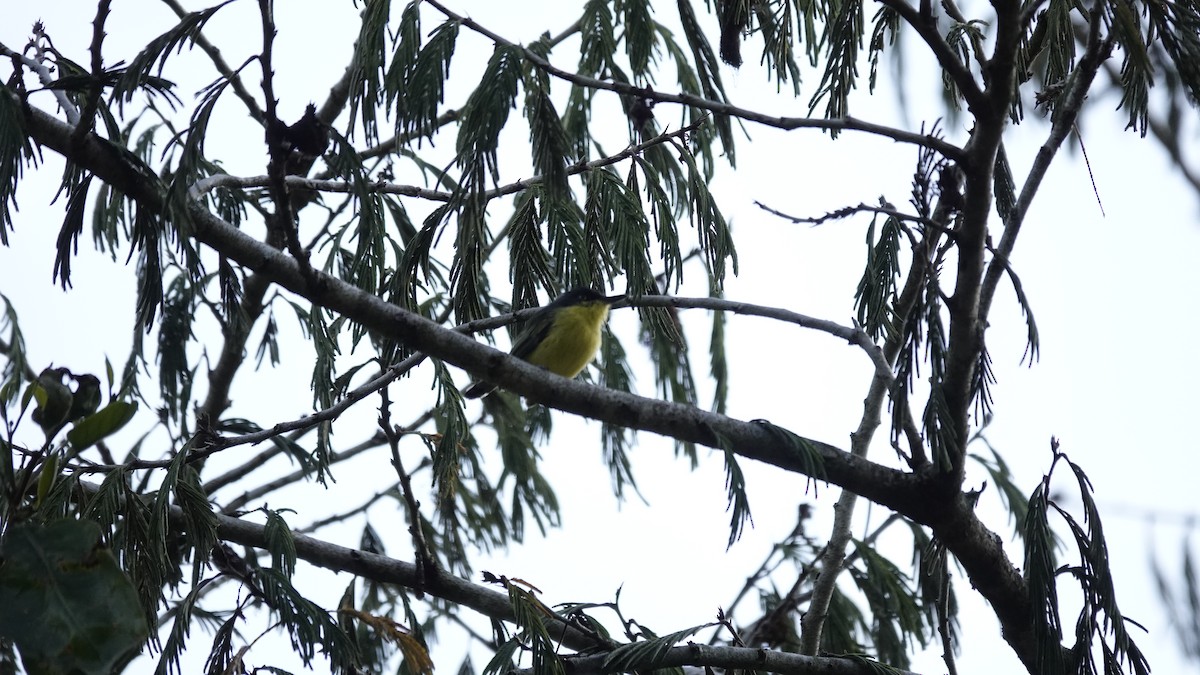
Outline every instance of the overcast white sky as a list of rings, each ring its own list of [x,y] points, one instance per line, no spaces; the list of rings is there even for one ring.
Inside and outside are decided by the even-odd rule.
[[[1182,534],[1179,518],[1196,512],[1194,420],[1200,374],[1190,343],[1198,331],[1195,256],[1200,247],[1198,205],[1153,143],[1126,131],[1114,97],[1093,96],[1083,132],[1105,215],[1101,213],[1078,151],[1059,156],[1030,212],[1013,260],[1032,303],[1042,338],[1042,359],[1030,369],[1021,365],[1025,325],[1009,289],[998,295],[989,341],[999,383],[995,389],[997,417],[990,434],[1028,493],[1048,466],[1050,437],[1089,472],[1103,511],[1122,610],[1151,629],[1140,641],[1157,672],[1200,672],[1176,652],[1147,567],[1152,548],[1176,565]],[[710,620],[729,602],[775,541],[791,530],[799,502],[816,504],[813,533],[827,532],[836,488],[807,493],[803,478],[745,462],[756,527],[727,553],[723,469],[716,455],[693,473],[664,440],[642,434],[634,467],[647,503],[614,501],[599,450],[598,426],[559,417],[555,439],[543,452],[543,468],[559,488],[565,528],[494,559],[481,558],[476,568],[529,580],[544,590],[547,603],[609,599],[621,585],[627,614],[662,633]],[[916,150],[883,139],[847,133],[834,142],[814,131],[783,132],[747,125],[751,138],[738,145],[738,170],[722,167],[712,187],[734,228],[742,273],[727,284],[726,296],[849,323],[855,284],[861,272],[865,220],[810,227],[787,224],[753,207],[755,199],[796,215],[814,215],[883,196],[904,205]],[[25,175],[10,248],[0,248],[0,288],[20,314],[35,369],[53,361],[83,372],[102,372],[105,355],[119,365],[127,355],[133,310],[132,267],[92,251],[85,234],[69,293],[49,283],[63,204],[50,205],[62,164],[47,154],[47,163]],[[831,338],[755,318],[730,317],[731,416],[766,419],[804,435],[847,447],[871,373],[861,353]],[[320,102],[341,71],[353,43],[355,13],[348,3],[282,2],[276,66],[283,118],[297,118],[309,101]],[[50,4],[5,2],[0,42],[20,49],[37,17],[45,21],[58,49],[84,63],[94,2],[65,0]],[[259,389],[235,393],[235,412],[267,424],[298,417],[310,400],[308,364],[299,357],[273,373],[244,373],[239,383],[260,377]],[[334,470],[339,481],[327,492],[309,485],[270,498],[271,508],[294,508],[297,527],[323,515],[328,504],[353,505],[391,473],[382,454]],[[498,3],[450,0],[449,4],[513,40],[529,41],[546,29],[556,34],[578,17],[580,3]],[[883,94],[855,99],[852,114],[872,121],[912,127],[940,116],[936,74],[912,58],[904,80],[911,124],[896,111],[891,70],[883,70]],[[961,583],[965,645],[960,672],[1016,672],[1020,667],[998,635],[991,612]],[[128,60],[146,40],[171,26],[171,14],[158,2],[128,0],[114,3],[105,61]],[[265,173],[261,136],[230,96],[220,112],[233,134],[213,133],[207,147],[233,173]],[[784,115],[801,115],[819,77],[808,74],[801,101],[776,96],[757,67],[751,40],[742,72],[723,72],[732,101],[741,106]],[[256,49],[255,3],[243,2],[222,10],[209,34],[234,65]],[[463,29],[447,102],[459,105],[491,46]],[[1027,123],[1010,134],[1007,147],[1019,182],[1047,130],[1030,109]],[[198,52],[182,56],[187,72],[169,70],[189,106],[192,92],[215,78]],[[685,314],[697,373],[706,392],[708,315],[693,311]],[[390,502],[371,512],[399,558],[409,558],[401,515]],[[337,424],[337,441],[349,444],[370,434],[371,409]],[[993,529],[1006,536],[1010,528],[990,489],[981,507]],[[458,668],[458,653],[448,635],[433,655],[441,671]],[[361,520],[320,534],[343,545],[357,545]],[[502,160],[512,168],[526,164],[520,120],[513,120],[514,154]],[[344,575],[325,584],[317,601],[333,607],[349,579]],[[633,315],[617,311],[613,328],[635,349]],[[860,503],[857,534],[887,516]],[[936,649],[914,663],[917,672],[944,672]],[[704,295],[702,274],[695,268],[681,294]],[[407,392],[425,406],[428,380],[419,376]],[[677,128],[677,110],[660,105],[657,118]],[[555,51],[569,65],[576,43],[569,41]],[[888,462],[892,451],[880,441],[872,458]],[[945,123],[950,140],[962,140],[960,125]],[[625,122],[614,118],[609,133],[622,138]],[[490,212],[499,221],[508,215],[506,203]],[[644,393],[652,393],[649,374],[639,378]],[[658,15],[672,24],[673,2]],[[1140,515],[1165,514],[1156,525]],[[437,24],[427,11],[425,30]]]

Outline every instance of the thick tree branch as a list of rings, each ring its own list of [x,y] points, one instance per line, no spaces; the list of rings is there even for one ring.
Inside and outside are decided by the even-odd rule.
[[[424,579],[414,564],[359,550],[340,546],[301,534],[294,534],[296,556],[312,564],[339,572],[347,572],[383,583],[392,583],[411,588],[421,587],[428,594],[474,610],[489,618],[511,622],[515,619],[507,594],[443,573]],[[711,647],[693,644],[670,649],[660,667],[679,665],[709,665],[717,667],[753,668],[781,673],[843,675],[866,675],[875,672],[870,664],[846,658],[806,657],[761,649]],[[551,635],[571,649],[603,649],[605,653],[582,657],[569,657],[572,673],[604,673],[617,671],[602,665],[612,646],[599,643],[593,636],[562,623],[552,616],[543,616]],[[268,548],[264,526],[218,514],[218,536],[225,540],[262,549]],[[182,525],[184,518],[178,507],[171,507],[172,522]],[[894,671],[903,675],[916,675],[907,671]]]
[[[918,675],[912,671],[902,670],[860,658],[807,656],[758,648],[740,647],[719,647],[692,643],[668,649],[659,659],[644,659],[629,663],[625,662],[613,663],[609,652],[563,658],[567,672],[573,675],[602,675],[621,672],[649,672],[659,669],[691,666],[705,668],[707,673],[721,667],[731,673],[736,671],[777,673],[784,675],[875,675],[884,672],[894,675]],[[510,675],[533,675],[533,669],[512,670]]]
[[[967,157],[963,164],[965,190],[960,225],[956,233],[957,268],[954,293],[947,303],[950,314],[946,372],[942,386],[948,412],[946,423],[954,426],[950,460],[956,489],[961,485],[971,408],[975,393],[975,376],[983,346],[986,317],[981,311],[981,289],[985,272],[985,254],[988,238],[988,227],[994,200],[994,172],[996,160],[1015,95],[1015,62],[1024,28],[1019,2],[998,0],[992,3],[996,11],[996,33],[993,53],[985,68],[985,103],[973,108],[975,127],[965,149]]]
[[[488,617],[511,622],[514,617],[507,595],[487,587],[444,573],[433,575],[428,579],[423,578],[416,565],[384,556],[341,546],[301,534],[295,534],[294,538],[297,557],[315,565],[339,572],[346,572],[382,583],[391,583],[410,588],[422,587],[426,593],[474,610]],[[218,536],[224,540],[263,549],[268,548],[264,526],[217,513]],[[594,648],[600,646],[591,636],[547,617],[552,633],[563,638],[563,644],[576,649]],[[171,522],[184,525],[182,510],[177,507],[171,506]]]
[[[950,316],[945,376],[941,385],[948,412],[943,424],[950,426],[954,442],[950,448],[951,476],[955,489],[961,486],[971,407],[975,393],[975,374],[983,347],[986,324],[980,312],[980,291],[985,271],[985,254],[988,238],[988,225],[993,209],[995,164],[1015,94],[1015,59],[1022,31],[1019,2],[998,1],[994,5],[997,13],[995,47],[985,70],[985,100],[981,105],[972,107],[975,123],[962,165],[964,176],[963,208],[955,238],[957,262],[954,293],[947,302]]]

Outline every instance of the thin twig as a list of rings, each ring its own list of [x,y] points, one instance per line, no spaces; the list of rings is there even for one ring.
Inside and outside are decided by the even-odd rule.
[[[703,118],[675,131],[665,132],[646,141],[632,145],[619,153],[595,160],[573,164],[567,168],[568,175],[576,175],[614,164],[641,154],[648,148],[688,135],[707,122],[707,118]],[[194,199],[218,187],[269,187],[271,178],[267,176],[238,177],[225,174],[216,174],[196,182],[189,190]],[[382,193],[423,198],[433,201],[448,202],[454,199],[454,193],[380,181],[369,186],[370,191]],[[345,181],[312,179],[291,175],[284,178],[285,185],[293,189],[303,189],[325,192],[348,193],[358,191],[359,187]],[[518,193],[542,182],[542,176],[536,176],[489,190],[484,193],[484,199],[492,199]]]
[[[23,65],[36,73],[41,84],[47,87],[55,81],[54,75],[43,62],[15,51],[0,42],[0,54],[10,59],[15,59]],[[63,111],[68,122],[72,125],[78,125],[80,117],[80,112],[62,89],[48,89],[55,98],[59,106]],[[39,55],[43,54],[40,45],[34,43]]]
[[[754,204],[766,212],[788,220],[796,224],[803,224],[820,225],[830,221],[844,219],[859,213],[869,213],[883,215],[902,221],[912,222],[920,225],[938,230],[948,236],[952,236],[952,230],[936,222],[929,218],[903,212],[895,208],[887,206],[872,206],[862,203],[855,206],[844,207],[817,217],[807,217],[791,215],[768,206],[756,200]]]
[[[254,456],[239,465],[204,483],[205,493],[211,497],[215,491],[244,477],[256,469],[262,466],[285,451],[285,443],[273,443],[266,447]],[[315,427],[308,427],[295,431],[287,436],[286,443],[296,443],[311,431]]]
[[[381,142],[358,153],[360,161],[384,156],[392,153],[411,142],[414,137],[412,134],[401,134]],[[434,123],[434,128],[438,129],[459,119],[459,110],[449,109],[438,116]],[[315,175],[315,179],[329,179],[333,174],[328,169]]]
[[[1051,164],[1062,144],[1073,129],[1096,74],[1111,52],[1114,36],[1100,40],[1102,10],[1098,7],[1093,9],[1086,49],[1073,72],[1056,108],[1055,119],[1047,139],[1039,149],[1023,185],[1016,204],[1004,225],[1004,231],[996,250],[999,257],[1006,261],[1010,259],[1026,214]],[[980,290],[979,311],[979,322],[986,322],[995,293],[1006,263],[993,262],[988,267]]]
[[[889,138],[895,141],[914,144],[933,149],[948,158],[957,160],[963,157],[962,149],[937,137],[910,132],[864,121],[848,116],[835,119],[802,118],[773,116],[688,94],[669,94],[618,82],[600,80],[560,69],[531,50],[508,40],[471,19],[453,12],[436,0],[424,0],[449,18],[490,39],[498,44],[522,50],[524,57],[540,69],[555,77],[586,88],[611,91],[623,95],[653,100],[657,103],[677,103],[785,130],[805,128],[860,131]]]
[[[276,31],[273,15],[273,0],[259,0],[263,43],[260,59],[263,74],[262,85],[265,102],[266,138],[270,160],[268,164],[268,189],[275,207],[274,226],[284,246],[296,260],[300,270],[310,287],[315,289],[319,282],[308,253],[299,241],[295,214],[286,181],[288,156],[292,149],[284,142],[283,135],[284,126],[277,113],[278,101],[273,90],[273,47]]]
[[[820,575],[814,584],[808,609],[801,621],[801,653],[817,653],[825,620],[838,576],[844,568],[853,510],[858,494],[844,487],[835,508],[835,520],[827,546],[814,564],[820,567]],[[917,305],[929,268],[929,257],[933,255],[942,237],[939,230],[927,230],[924,241],[915,249],[907,280],[895,303],[895,321],[902,326]],[[877,371],[864,401],[864,411],[858,428],[851,436],[851,454],[864,460],[874,432],[881,422],[883,403],[888,393],[898,391],[896,380],[884,380]],[[903,344],[902,331],[896,331],[884,344],[881,353],[890,373]],[[915,471],[927,465],[928,460],[919,434],[908,433],[911,456],[910,467]],[[946,199],[939,199],[932,219],[936,222],[947,220],[952,207]],[[902,401],[907,409],[907,398]]]
[[[357,507],[319,519],[306,526],[294,529],[296,533],[311,534],[329,525],[339,523],[368,510],[376,503],[386,497],[398,497],[398,485],[394,484],[386,489],[377,492]]]
[[[803,502],[799,507],[797,523],[791,532],[778,543],[773,546],[757,570],[747,578],[739,592],[729,604],[726,611],[731,614],[735,611],[747,594],[757,586],[758,582],[772,574],[781,564],[787,560],[788,555],[783,555],[776,562],[775,555],[791,545],[798,539],[811,540],[805,533],[805,524],[812,514],[812,506]],[[712,636],[712,640],[716,639],[720,632],[718,629]]]
[[[616,303],[614,307],[634,306],[639,307],[670,307],[678,309],[698,308],[773,319],[830,334],[862,349],[870,359],[875,369],[876,375],[889,385],[895,382],[892,368],[880,347],[873,342],[868,334],[860,328],[842,325],[832,321],[816,318],[779,308],[710,297],[641,296]]]
[[[800,589],[815,569],[814,565],[803,566],[792,586],[776,606],[757,621],[745,635],[746,645],[755,646],[761,644],[762,631],[782,619],[789,612],[799,607],[801,603],[811,600],[812,592],[803,593]],[[893,512],[863,540],[864,544],[871,545],[893,524],[902,520],[902,516]],[[845,557],[843,565],[848,567],[854,564],[861,556],[861,548],[856,548]],[[816,558],[825,552],[823,548]]]
[[[425,537],[419,501],[416,499],[408,472],[404,469],[399,450],[399,435],[390,423],[390,399],[387,388],[379,390],[380,399],[379,416],[379,427],[385,438],[391,451],[392,463],[398,477],[402,498],[408,512],[409,532],[413,542],[415,558],[420,576],[427,583],[440,572],[437,561],[432,554]]]
[[[80,118],[73,135],[73,141],[78,142],[93,129],[95,116],[99,108],[100,99],[103,92],[103,84],[104,80],[102,50],[103,42],[106,35],[104,27],[111,8],[111,0],[101,0],[97,4],[96,16],[93,21],[92,41],[90,46],[91,68],[91,76],[87,88],[84,106]]]
[[[220,508],[221,513],[230,514],[236,513],[249,503],[264,496],[294,483],[307,479],[312,476],[313,470],[301,467],[288,474],[279,477],[248,490]],[[378,447],[384,443],[384,439],[377,435],[346,450],[333,453],[329,458],[327,464],[331,466],[347,460],[368,450]]]
[[[949,602],[951,583],[947,561],[947,553],[945,547],[939,546],[937,559],[939,579],[939,596],[937,600],[936,611],[938,623],[938,629],[943,649],[943,659],[947,667],[948,675],[958,675],[954,655],[954,648],[949,621]]]
[[[194,36],[194,43],[202,49],[209,57],[217,71],[229,82],[232,89],[246,107],[249,114],[258,124],[265,124],[265,114],[254,97],[247,88],[237,72],[230,67],[217,47],[212,44],[203,34],[199,33]],[[187,10],[176,0],[161,0],[181,19],[188,15]]]

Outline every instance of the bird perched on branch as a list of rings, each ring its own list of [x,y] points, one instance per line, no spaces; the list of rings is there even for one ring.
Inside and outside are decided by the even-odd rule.
[[[576,288],[563,294],[531,316],[510,351],[512,355],[567,378],[572,378],[579,374],[594,357],[601,341],[601,330],[612,304],[624,299],[624,295],[606,296],[589,288]],[[478,398],[494,390],[497,385],[484,381],[477,381],[468,386],[462,393],[466,398]]]

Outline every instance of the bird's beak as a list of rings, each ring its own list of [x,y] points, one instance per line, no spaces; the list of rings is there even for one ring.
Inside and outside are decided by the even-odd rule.
[[[626,296],[623,294],[619,294],[621,295],[607,296],[604,301],[610,306],[619,302],[626,299]]]

